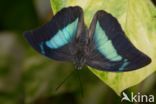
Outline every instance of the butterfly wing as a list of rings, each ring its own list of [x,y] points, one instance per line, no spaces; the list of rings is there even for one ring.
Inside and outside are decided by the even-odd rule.
[[[98,69],[110,71],[128,71],[137,69],[142,67],[150,63],[151,61],[151,59],[143,53],[136,48],[134,46],[130,41],[125,35],[125,34],[117,20],[117,19],[110,14],[106,12],[101,10],[96,13],[92,21],[89,32],[89,40],[90,54],[88,58],[87,63],[88,65],[94,67]]]
[[[80,37],[80,35],[83,30],[84,23],[83,18],[83,12],[81,8],[77,6],[73,7],[64,8],[55,15],[50,22],[35,30],[26,32],[25,31],[24,35],[33,48],[37,50],[40,53],[50,58],[57,60],[68,61],[73,60],[72,52],[76,49],[74,49],[75,40]]]

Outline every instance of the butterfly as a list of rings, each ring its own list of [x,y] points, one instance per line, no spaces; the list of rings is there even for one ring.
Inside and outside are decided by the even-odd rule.
[[[84,18],[84,14],[82,8],[78,6],[73,6],[61,9],[48,23],[35,30],[25,32],[24,35],[33,48],[43,55],[48,57],[54,60],[61,61],[68,61],[74,63],[77,69],[82,69],[84,65],[87,65],[102,71],[108,71],[121,72],[135,70],[143,67],[147,65],[151,62],[151,59],[146,55],[137,49],[130,41],[126,36],[119,23],[115,17],[103,10],[100,10],[96,12],[93,18],[89,28],[85,25]]]

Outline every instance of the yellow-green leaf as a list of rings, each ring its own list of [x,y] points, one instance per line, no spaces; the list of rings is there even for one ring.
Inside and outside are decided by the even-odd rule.
[[[122,26],[122,27],[126,33],[126,34],[135,46],[152,58],[152,63],[149,65],[139,70],[129,72],[119,73],[108,72],[100,71],[94,69],[90,67],[89,68],[90,70],[104,82],[110,86],[118,95],[125,89],[135,85],[139,83],[144,80],[144,79],[155,71],[156,71],[156,17],[156,9],[153,5],[150,0],[51,0],[51,4],[53,11],[54,14],[60,10],[61,9],[65,7],[77,5],[81,6],[83,8],[85,15],[85,21],[88,27],[90,23],[93,17],[93,16],[97,10],[104,10],[110,13],[117,18]]]

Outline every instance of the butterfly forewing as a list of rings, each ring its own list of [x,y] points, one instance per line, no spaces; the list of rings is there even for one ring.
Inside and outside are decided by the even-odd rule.
[[[68,60],[73,60],[73,57],[71,53],[74,49],[76,47],[73,47],[75,43],[75,39],[78,38],[81,33],[82,29],[78,29],[81,28],[83,28],[84,25],[83,20],[83,12],[81,8],[76,6],[77,7],[74,7],[64,8],[55,15],[50,22],[35,30],[29,31],[30,32],[25,32],[25,36],[29,42],[32,46],[34,48],[39,52],[44,55],[50,58],[58,60],[65,60],[70,61]]]
[[[142,67],[150,63],[151,61],[151,59],[136,48],[134,46],[129,40],[126,36],[120,25],[115,17],[114,17],[110,14],[102,10],[96,13],[92,21],[89,31],[89,39],[91,44],[90,47],[91,51],[90,56],[87,62],[87,64],[98,69],[110,71],[128,71],[137,69]]]

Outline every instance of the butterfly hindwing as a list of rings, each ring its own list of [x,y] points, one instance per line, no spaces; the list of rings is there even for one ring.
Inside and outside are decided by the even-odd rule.
[[[84,24],[83,21],[83,12],[81,8],[77,6],[75,7],[64,8],[55,15],[50,22],[35,30],[27,32],[24,33],[27,39],[32,46],[34,48],[39,52],[44,55],[49,57],[50,58],[58,60],[68,60],[66,61],[72,60],[72,56],[73,57],[70,52],[75,49],[74,48],[73,46],[74,44],[75,38],[79,37],[80,34],[82,30]]]
[[[93,19],[90,28],[89,33],[90,43],[93,45],[90,45],[91,49],[91,58],[89,58],[87,64],[98,69],[112,71],[128,71],[137,69],[142,67],[150,63],[151,61],[151,59],[140,51],[134,47],[134,46],[125,35],[125,34],[117,20],[117,19],[110,14],[106,12],[101,10],[96,13]]]

